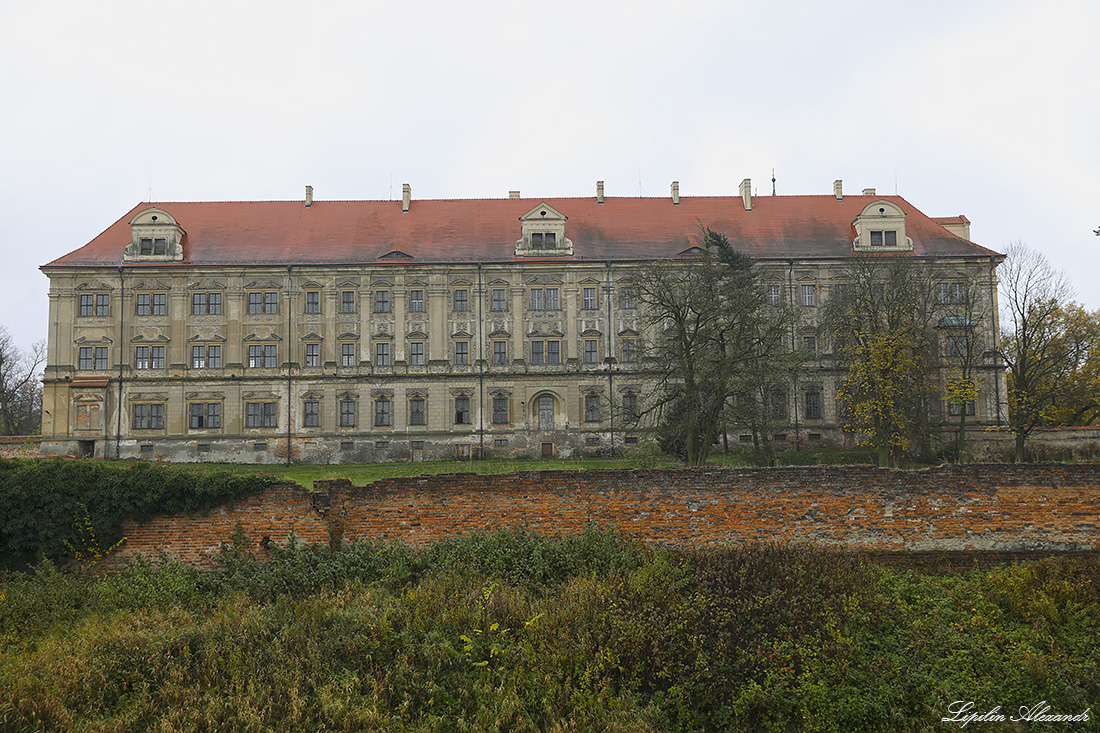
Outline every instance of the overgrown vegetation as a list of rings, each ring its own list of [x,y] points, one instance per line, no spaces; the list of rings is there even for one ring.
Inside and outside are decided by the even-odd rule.
[[[16,567],[44,558],[59,562],[82,555],[91,555],[109,548],[121,539],[119,524],[127,517],[145,518],[157,513],[174,514],[202,510],[254,492],[275,481],[271,476],[231,474],[223,471],[205,472],[144,462],[107,462],[103,461],[0,459],[0,506],[6,508],[0,514],[0,567]]]
[[[1094,641],[1100,617],[1100,564],[1094,559],[1055,559],[960,574],[926,575],[863,564],[856,555],[805,548],[760,547],[692,552],[645,549],[609,531],[550,540],[520,529],[438,543],[421,554],[392,545],[357,544],[337,553],[317,548],[274,549],[266,562],[228,548],[223,569],[205,574],[174,562],[141,563],[104,579],[62,572],[47,560],[26,572],[0,574],[0,730],[213,730],[587,731],[940,730],[950,702],[971,699],[984,711],[1000,704],[1005,710],[1046,700],[1053,712],[1080,713],[1100,700],[1100,655]]]

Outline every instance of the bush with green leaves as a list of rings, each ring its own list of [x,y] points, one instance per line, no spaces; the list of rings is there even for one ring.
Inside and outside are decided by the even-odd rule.
[[[119,462],[61,459],[42,460],[0,459],[0,505],[6,508],[0,515],[0,567],[18,567],[45,558],[61,563],[87,551],[110,548],[121,538],[120,523],[128,517],[144,519],[156,514],[188,513],[207,509],[256,492],[275,481],[269,477],[194,470],[145,462]],[[94,540],[89,538],[89,526],[94,534]]]

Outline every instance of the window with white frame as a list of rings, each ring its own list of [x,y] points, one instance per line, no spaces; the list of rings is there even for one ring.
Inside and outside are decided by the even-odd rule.
[[[390,343],[386,342],[377,342],[375,345],[375,366],[390,366]]]
[[[424,312],[424,289],[414,289],[409,291],[409,312],[420,313]]]
[[[137,293],[135,297],[135,309],[136,315],[142,316],[157,315],[167,315],[167,293],[158,292],[156,293]]]
[[[455,289],[453,295],[453,311],[464,312],[469,311],[469,293],[468,289],[462,288],[460,289]]]
[[[374,313],[390,313],[390,292],[387,290],[379,290],[374,292]]]
[[[410,365],[421,366],[425,364],[425,342],[421,341],[409,342],[409,361]]]
[[[78,368],[82,370],[105,370],[109,368],[108,359],[108,347],[102,346],[95,347],[80,347],[78,351]]]
[[[340,294],[340,312],[347,314],[356,312],[356,292],[352,290],[343,290]]]
[[[781,286],[778,284],[769,284],[767,290],[767,301],[769,306],[776,306],[780,304],[781,300]]]
[[[559,289],[555,287],[551,288],[532,288],[530,291],[530,310],[557,310],[560,308]]]
[[[455,341],[455,363],[459,365],[469,365],[469,341]]]
[[[633,287],[629,286],[623,286],[620,291],[620,308],[625,309],[635,309],[635,292]]]
[[[506,299],[506,288],[493,288],[491,295],[491,311],[505,311],[507,302]]]
[[[318,367],[321,365],[320,354],[321,343],[305,343],[305,367]]]
[[[200,344],[193,344],[191,351],[191,367],[196,369],[209,368],[221,368],[222,364],[222,349],[221,345],[214,344],[210,345]]]
[[[811,284],[809,285],[803,284],[805,285],[801,285],[801,302],[803,306],[808,307],[815,306],[815,298],[816,286]]]
[[[582,308],[587,310],[598,309],[597,287],[584,287],[582,291]]]

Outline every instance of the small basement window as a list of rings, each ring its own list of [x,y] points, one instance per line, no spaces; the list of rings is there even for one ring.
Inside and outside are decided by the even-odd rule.
[[[261,441],[253,443],[254,450],[267,450],[267,441]]]
[[[350,450],[354,449],[354,442],[350,441],[342,441],[340,444],[340,450]]]

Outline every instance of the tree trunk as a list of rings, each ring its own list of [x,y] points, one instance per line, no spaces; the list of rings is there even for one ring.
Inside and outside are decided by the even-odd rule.
[[[1018,431],[1015,435],[1015,462],[1020,463],[1024,462],[1025,456],[1024,457],[1026,434]]]
[[[964,403],[960,412],[960,418],[956,441],[957,463],[961,465],[967,463],[967,459],[965,449],[965,434],[966,408]]]
[[[878,467],[890,467],[890,455],[889,446],[881,443],[877,448]]]

